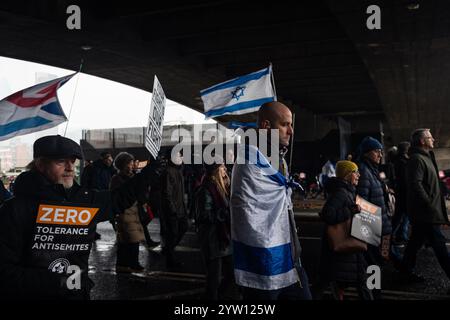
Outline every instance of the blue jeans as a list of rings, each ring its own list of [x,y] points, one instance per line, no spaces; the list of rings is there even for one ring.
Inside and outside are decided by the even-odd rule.
[[[427,239],[434,251],[440,265],[450,280],[450,257],[446,245],[446,239],[443,235],[440,229],[440,225],[427,224],[413,224],[412,229],[411,236],[406,247],[402,263],[402,269],[406,272],[411,273],[415,266],[417,253]]]
[[[390,256],[394,263],[398,263],[402,261],[402,256],[398,248],[394,244],[396,240],[404,241],[408,241],[409,237],[409,220],[408,216],[404,213],[396,213],[393,218],[392,223],[392,234],[390,252]]]
[[[392,230],[392,235],[394,239],[399,239],[405,241],[407,241],[409,237],[408,233],[409,229],[409,219],[407,215],[405,213],[401,214],[396,213],[396,214],[393,218],[392,222],[393,232]]]
[[[309,287],[309,281],[306,273],[303,267],[298,268],[301,283],[301,287],[298,282],[291,285],[287,287],[275,290],[263,290],[246,287],[243,287],[243,296],[244,300],[312,300],[311,293]]]

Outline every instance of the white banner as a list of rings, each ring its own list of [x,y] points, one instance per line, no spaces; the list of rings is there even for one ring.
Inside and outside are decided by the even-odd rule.
[[[153,157],[156,159],[161,146],[162,139],[163,123],[166,101],[166,97],[162,87],[155,74],[154,80],[154,84],[152,94],[152,99],[150,109],[149,119],[145,139],[145,145]]]

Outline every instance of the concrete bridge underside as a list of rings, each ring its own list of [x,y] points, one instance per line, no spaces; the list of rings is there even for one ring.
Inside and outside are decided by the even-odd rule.
[[[299,1],[295,4],[282,1],[266,2],[246,2],[230,0],[205,1],[197,0],[153,2],[131,1],[80,1],[46,0],[41,1],[3,0],[0,4],[0,55],[77,70],[81,59],[84,59],[83,72],[151,91],[154,73],[158,75],[169,98],[199,111],[204,110],[199,95],[200,90],[219,82],[266,67],[271,62],[274,66],[276,89],[280,100],[291,106],[297,114],[296,129],[296,140],[315,140],[335,126],[337,116],[350,121],[354,130],[362,132],[378,131],[380,121],[384,128],[386,142],[395,143],[408,138],[412,129],[419,127],[431,128],[441,148],[450,148],[449,104],[450,100],[450,2],[444,0],[414,1],[376,1],[381,10],[381,30],[369,30],[366,26],[367,8],[372,2],[357,0],[335,1]],[[68,30],[66,26],[66,7],[77,3],[81,9],[81,30]],[[253,115],[242,116],[240,120],[249,120]],[[228,117],[221,117],[219,121],[227,121]]]

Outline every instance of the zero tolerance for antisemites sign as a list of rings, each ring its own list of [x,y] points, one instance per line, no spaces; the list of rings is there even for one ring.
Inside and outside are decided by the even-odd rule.
[[[375,246],[379,246],[381,241],[382,220],[381,215],[381,208],[373,204],[358,196],[357,195],[356,202],[361,208],[361,212],[354,215],[352,222],[351,235],[356,238],[367,243]]]
[[[152,156],[156,159],[161,146],[162,138],[163,127],[163,123],[166,101],[166,97],[162,87],[155,74],[154,83],[148,124],[146,132],[145,143],[146,148],[148,149]]]

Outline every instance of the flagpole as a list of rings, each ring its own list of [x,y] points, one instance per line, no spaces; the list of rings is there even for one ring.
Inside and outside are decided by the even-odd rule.
[[[292,124],[294,130],[293,131],[291,139],[291,150],[290,155],[289,168],[289,172],[291,172],[292,168],[292,162],[294,147],[294,143],[295,125],[295,111],[292,116],[293,121]]]
[[[78,73],[76,82],[74,91],[73,96],[71,103],[71,106],[69,111],[69,115],[67,121],[67,122],[64,133],[64,138],[66,135],[66,134],[68,126],[70,119],[73,106],[77,89],[78,83],[78,82],[80,75],[83,64],[83,59],[81,59]]]
[[[275,83],[273,71],[273,66],[271,62],[270,63],[270,70],[272,83],[272,87],[275,98],[275,101],[277,101],[277,97]]]

